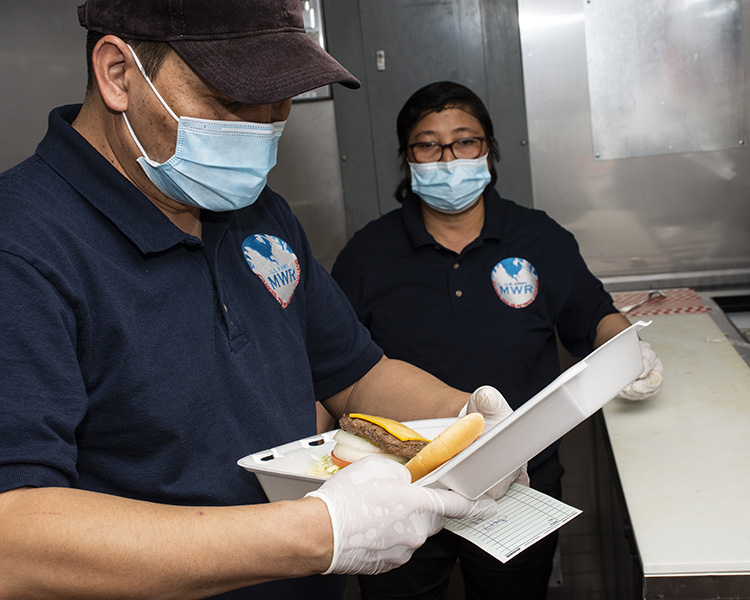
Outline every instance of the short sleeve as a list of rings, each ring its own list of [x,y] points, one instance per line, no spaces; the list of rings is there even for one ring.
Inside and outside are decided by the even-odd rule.
[[[3,342],[0,346],[0,407],[0,491],[23,486],[69,486],[76,478],[76,453],[75,431],[86,412],[86,394],[77,357],[77,337],[73,310],[56,285],[38,268],[13,253],[0,252],[0,329],[3,333]]]
[[[601,281],[590,271],[581,254],[577,242],[572,234],[563,230],[566,241],[562,249],[560,264],[566,266],[568,285],[568,296],[557,321],[557,330],[563,345],[573,356],[584,356],[593,351],[598,323],[608,314],[617,312],[610,295],[605,289]]]

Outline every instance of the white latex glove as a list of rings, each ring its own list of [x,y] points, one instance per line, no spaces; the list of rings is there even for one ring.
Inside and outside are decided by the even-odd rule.
[[[485,420],[485,430],[487,431],[512,414],[513,410],[499,391],[491,386],[482,386],[473,392],[462,414],[466,412],[478,412],[482,414]],[[529,480],[526,463],[487,491],[486,494],[493,498],[498,499],[505,495],[512,483],[517,483],[528,486]]]
[[[663,378],[663,367],[662,363],[649,343],[641,340],[640,347],[644,365],[644,371],[639,377],[620,392],[618,396],[631,401],[640,401],[652,396],[658,391],[662,384]]]
[[[472,501],[453,491],[432,489],[412,484],[409,471],[399,463],[376,456],[369,456],[354,462],[337,473],[316,490],[305,495],[320,498],[326,503],[333,527],[334,549],[332,563],[324,574],[375,574],[385,572],[408,561],[414,551],[424,543],[427,537],[435,534],[443,528],[445,518],[486,517],[493,515],[497,507],[493,499],[485,497]]]

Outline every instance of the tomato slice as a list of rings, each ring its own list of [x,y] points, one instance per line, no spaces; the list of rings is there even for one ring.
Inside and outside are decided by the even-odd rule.
[[[343,468],[351,464],[351,462],[343,460],[342,460],[337,457],[331,451],[331,460],[333,464],[341,468]]]

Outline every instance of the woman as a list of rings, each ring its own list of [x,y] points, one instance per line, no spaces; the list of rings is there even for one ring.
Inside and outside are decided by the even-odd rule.
[[[459,389],[472,390],[481,382],[498,387],[513,408],[518,408],[560,373],[556,334],[572,356],[584,356],[631,324],[617,312],[608,293],[586,267],[573,236],[541,211],[525,208],[501,198],[494,189],[498,151],[493,125],[483,102],[470,89],[452,82],[437,82],[420,89],[409,98],[397,117],[397,132],[404,177],[395,194],[402,207],[368,224],[353,237],[334,263],[333,275],[349,298],[361,320],[388,356],[412,362]],[[443,531],[417,551],[409,563],[387,574],[359,578],[363,598],[443,598],[454,562],[459,559],[468,598],[545,599],[558,535],[551,534],[504,565],[459,536]],[[562,473],[555,442],[528,463],[531,487],[560,499]],[[648,372],[630,393],[634,400],[655,393],[661,379],[661,365],[649,345],[641,342]]]

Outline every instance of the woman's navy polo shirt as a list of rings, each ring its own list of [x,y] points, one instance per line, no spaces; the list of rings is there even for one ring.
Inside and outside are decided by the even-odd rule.
[[[331,271],[375,341],[389,357],[411,362],[451,385],[469,392],[486,383],[497,387],[515,409],[525,402],[560,374],[555,329],[564,345],[576,357],[592,352],[597,323],[607,314],[615,311],[610,296],[585,265],[573,236],[542,211],[526,208],[501,198],[493,188],[485,194],[485,224],[479,238],[458,254],[438,245],[425,228],[416,196],[409,195],[401,208],[382,216],[356,233],[338,257]],[[536,466],[543,456],[530,464]]]
[[[326,398],[357,381],[383,356],[332,279],[313,257],[301,227],[282,198],[266,188],[253,206],[235,213],[204,213],[202,240],[183,233],[71,127],[78,105],[53,111],[48,132],[34,156],[0,177],[0,379],[0,491],[21,486],[69,486],[163,503],[213,505],[256,503],[266,500],[255,478],[235,464],[243,455],[315,434],[315,400]]]

